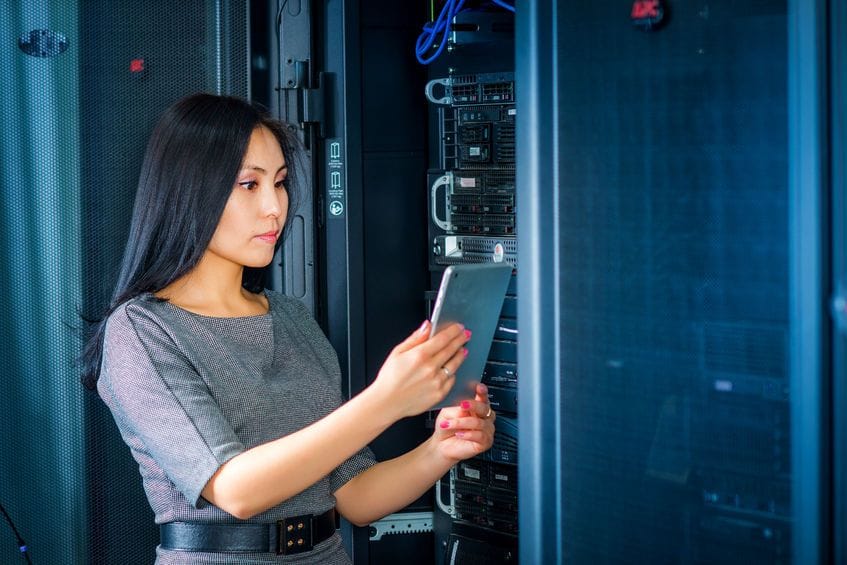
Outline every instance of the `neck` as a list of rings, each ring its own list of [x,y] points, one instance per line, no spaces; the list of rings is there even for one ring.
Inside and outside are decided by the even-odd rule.
[[[262,296],[255,295],[245,290],[242,286],[243,266],[235,264],[208,253],[206,253],[195,268],[155,294],[182,308],[199,314],[217,316],[238,316],[259,314],[267,312],[267,304]]]

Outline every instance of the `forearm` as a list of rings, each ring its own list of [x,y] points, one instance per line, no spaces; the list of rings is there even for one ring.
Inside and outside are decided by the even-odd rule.
[[[385,411],[385,401],[373,389],[367,389],[324,418],[292,434],[245,451],[221,466],[201,493],[205,499],[237,517],[245,519],[266,510],[299,493],[322,478],[384,431],[396,419]]]
[[[415,500],[430,488],[455,464],[454,460],[442,457],[432,439],[426,441],[413,450],[396,458],[379,463],[352,479],[336,492],[337,506],[341,514],[349,521],[357,525],[365,525],[403,508]]]

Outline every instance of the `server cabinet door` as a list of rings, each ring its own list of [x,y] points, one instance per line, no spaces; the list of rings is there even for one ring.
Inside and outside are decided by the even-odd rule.
[[[812,563],[828,560],[828,411],[826,397],[829,382],[824,284],[829,272],[824,238],[827,198],[818,160],[828,152],[820,129],[822,81],[815,43],[825,4],[749,1],[720,5],[674,3],[672,16],[651,29],[633,25],[634,14],[608,1],[586,3],[518,2],[517,63],[519,228],[522,240],[519,365],[523,368],[519,389],[520,532],[522,562]],[[797,132],[809,143],[793,145]]]
[[[138,470],[109,413],[96,394],[83,392],[75,362],[81,350],[80,315],[99,316],[113,289],[124,247],[144,150],[150,131],[161,112],[176,99],[200,91],[249,96],[249,46],[248,3],[242,0],[190,0],[174,3],[157,0],[26,0],[1,3],[0,24],[7,38],[0,59],[0,169],[0,276],[4,297],[0,310],[0,345],[6,390],[0,399],[2,456],[0,460],[0,498],[24,538],[34,563],[150,563],[155,559],[158,531],[141,485]],[[9,529],[0,528],[0,562],[20,560]]]

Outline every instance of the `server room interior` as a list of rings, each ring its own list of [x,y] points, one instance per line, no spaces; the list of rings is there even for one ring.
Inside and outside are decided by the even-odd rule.
[[[574,384],[584,402],[560,416],[575,457],[562,461],[559,471],[580,482],[566,488],[570,562],[792,563],[793,528],[803,526],[799,509],[792,510],[792,411],[787,388],[789,235],[786,166],[786,114],[786,60],[773,54],[786,52],[786,1],[749,0],[687,9],[668,11],[669,34],[654,34],[653,61],[639,57],[630,38],[600,46],[596,37],[645,33],[630,25],[630,2],[580,2],[568,32],[575,53],[560,52],[587,80],[561,96],[575,112],[567,118],[578,140],[565,160],[578,179],[604,178],[633,185],[596,204],[576,194],[560,212],[574,227],[562,237],[586,255],[572,254],[568,281],[573,307],[588,322],[569,328],[597,346],[585,355],[605,356],[606,340],[633,354],[630,370],[649,379],[617,380],[624,363],[610,355],[601,370]],[[326,155],[311,125],[306,136],[314,165],[315,259],[315,313],[345,363],[357,357],[344,393],[354,394],[373,378],[390,348],[426,315],[447,258],[437,244],[447,231],[431,218],[432,188],[444,174],[444,111],[464,102],[434,103],[425,94],[431,81],[450,76],[507,86],[515,67],[513,14],[491,2],[458,28],[457,43],[427,66],[414,61],[414,47],[423,23],[433,19],[444,2],[365,0],[349,3],[355,38],[328,38],[331,2],[311,2],[314,44],[355,49],[347,87],[353,92],[348,151],[361,178],[360,217],[351,234],[361,260],[349,274],[362,293],[354,321],[355,352],[330,318],[328,281],[340,277],[330,257],[346,253],[328,235]],[[498,439],[489,454],[464,464],[400,515],[362,529],[342,524],[342,532],[355,564],[516,563],[525,536],[517,531],[517,413],[513,331],[520,294],[513,283],[504,310],[505,332],[498,333],[495,362],[506,368],[493,386],[498,410]],[[64,462],[40,473],[36,457],[0,478],[0,499],[29,541],[32,555],[65,555],[61,544],[93,563],[148,563],[159,538],[133,461],[98,398],[83,398],[84,430],[65,443],[86,446],[86,454],[62,452]],[[138,171],[97,169],[96,152],[140,153],[152,116],[123,116],[121,144],[104,135],[100,106],[133,98],[133,76],[113,98],[93,83],[80,85],[82,113],[93,125],[82,129],[80,156],[96,164],[87,174],[89,210],[112,198],[108,184],[95,182],[99,176],[134,182]],[[249,53],[229,71],[250,76],[252,99],[280,110],[272,66],[278,56],[278,1],[250,2]],[[81,14],[116,12],[93,23],[79,22],[90,68],[110,58],[111,24],[133,18],[133,2],[79,2]],[[707,191],[715,208],[713,239],[697,249],[711,262],[713,278],[700,281],[683,221],[698,221],[668,208],[690,212]],[[371,445],[379,460],[395,456],[429,436],[431,414],[399,422]],[[586,211],[606,214],[601,221],[620,224],[666,264],[644,267],[642,257],[613,246]],[[84,493],[84,501],[58,495],[57,514],[75,518],[50,530],[40,527],[50,521],[19,486],[31,477],[38,493]],[[507,132],[513,104],[505,99],[494,102],[500,117],[467,129],[467,137]],[[124,241],[82,242],[88,267],[114,259]],[[19,419],[45,410],[11,405],[31,384],[15,384],[0,406]],[[630,277],[632,293],[618,287],[624,270],[653,276],[664,268],[675,273],[654,286]],[[31,453],[34,433],[5,429],[10,453]],[[205,10],[208,2],[193,0],[167,16],[177,28],[191,10]],[[615,114],[609,123],[586,123],[578,108],[596,111],[600,106]],[[651,310],[608,302],[640,292],[649,297]],[[641,212],[672,219],[653,234],[635,217]],[[700,114],[691,129],[703,138],[691,141],[681,108],[687,104]],[[119,221],[101,214],[111,227],[94,227],[93,233],[125,236]],[[638,175],[650,176],[665,200],[638,199],[649,183]],[[327,98],[322,135],[333,136],[334,108]],[[699,326],[672,315],[710,309]],[[3,529],[0,561],[6,562],[15,537]],[[614,69],[620,81],[609,86],[592,66]],[[487,151],[515,149],[508,137],[486,144]],[[686,347],[694,340],[705,353],[701,368]],[[640,143],[654,142],[669,158],[641,152]],[[473,170],[510,171],[507,158]],[[608,168],[620,167],[603,178],[598,154],[612,156]],[[746,261],[761,280],[743,280],[739,266]],[[316,48],[315,70],[327,65],[327,49]],[[168,35],[156,39],[157,57],[167,56]],[[505,242],[519,240],[520,233],[494,230]],[[755,320],[750,325],[723,323],[722,317]],[[131,201],[114,205],[115,214],[128,214]],[[50,399],[51,410],[77,391]],[[712,58],[708,66],[696,48],[703,45]],[[603,269],[614,269],[615,282],[602,278]],[[741,240],[746,250],[729,246],[732,237]],[[695,297],[685,283],[702,283]],[[598,312],[580,310],[582,298]],[[698,166],[689,182],[683,169]],[[620,136],[611,141],[600,136],[611,131]],[[106,289],[87,290],[102,299]],[[638,460],[638,470],[623,468]]]

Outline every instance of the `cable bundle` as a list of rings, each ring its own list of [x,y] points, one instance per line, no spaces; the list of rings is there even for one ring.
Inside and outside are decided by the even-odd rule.
[[[426,65],[430,63],[440,56],[449,38],[452,23],[455,17],[464,8],[465,0],[446,0],[438,17],[434,22],[427,22],[423,27],[423,31],[418,38],[416,44],[416,58],[421,64]],[[509,4],[506,0],[490,0],[493,4],[515,13],[515,8],[513,4]],[[435,43],[440,33],[441,39],[434,53],[427,55]]]

